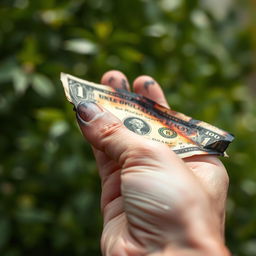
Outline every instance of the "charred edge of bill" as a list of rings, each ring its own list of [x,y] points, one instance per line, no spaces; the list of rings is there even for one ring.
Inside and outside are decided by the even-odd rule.
[[[215,141],[215,142],[204,147],[204,149],[216,151],[220,153],[224,153],[228,147],[231,142],[232,141],[225,140],[221,140],[219,141]]]

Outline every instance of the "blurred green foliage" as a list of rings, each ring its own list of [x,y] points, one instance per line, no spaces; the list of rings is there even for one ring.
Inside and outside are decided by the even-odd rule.
[[[61,70],[97,83],[105,70],[117,69],[126,73],[130,80],[141,74],[151,75],[160,82],[173,109],[214,124],[235,134],[236,139],[228,151],[230,157],[224,160],[229,172],[231,183],[227,209],[227,243],[234,255],[247,256],[256,255],[256,145],[256,106],[254,98],[256,94],[256,68],[254,56],[256,51],[255,1],[209,0],[158,0],[72,0],[1,0],[0,7],[0,186],[0,251],[2,256],[37,255],[100,255],[99,242],[102,222],[99,208],[100,185],[95,164],[89,145],[85,143],[77,127],[71,105],[67,103],[59,79]]]

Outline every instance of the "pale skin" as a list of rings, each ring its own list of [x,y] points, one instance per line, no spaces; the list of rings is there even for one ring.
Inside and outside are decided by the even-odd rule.
[[[85,105],[79,105],[77,109],[78,122],[85,138],[92,145],[102,183],[101,205],[104,221],[101,243],[102,254],[106,256],[220,256],[230,255],[224,243],[225,206],[229,179],[225,168],[219,159],[214,156],[197,156],[181,159],[165,145],[148,140],[143,137],[132,132],[125,128],[120,120],[104,109],[92,103]],[[152,78],[148,76],[140,76],[133,83],[133,91],[149,98],[164,106],[170,108],[158,83]],[[118,71],[109,71],[103,75],[101,83],[112,87],[130,90],[129,84],[125,75]]]

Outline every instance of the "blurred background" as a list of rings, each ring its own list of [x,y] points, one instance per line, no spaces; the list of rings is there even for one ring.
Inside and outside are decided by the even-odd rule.
[[[213,124],[234,134],[236,138],[228,150],[229,157],[223,160],[229,172],[231,182],[227,207],[227,226],[226,237],[227,243],[234,255],[247,256],[256,255],[256,100],[256,0],[243,1],[235,0],[101,0],[0,0],[0,252],[2,256],[40,255],[84,255],[93,256],[100,255],[99,241],[102,223],[99,206],[100,184],[94,160],[89,145],[85,143],[77,127],[72,107],[66,100],[59,78],[61,72],[69,73],[97,83],[104,72],[113,68],[123,71],[131,81],[139,75],[148,73],[160,82],[173,109]]]

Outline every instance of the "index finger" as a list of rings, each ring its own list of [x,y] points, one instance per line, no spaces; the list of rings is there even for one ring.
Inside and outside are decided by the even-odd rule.
[[[134,81],[133,85],[135,93],[141,94],[142,95],[150,99],[167,108],[171,108],[170,107],[160,86],[151,76],[143,75],[144,76],[140,76]]]
[[[107,72],[102,76],[101,82],[102,84],[110,86],[114,88],[117,88],[126,90],[130,91],[130,86],[127,77],[121,72],[116,70],[112,70]]]

